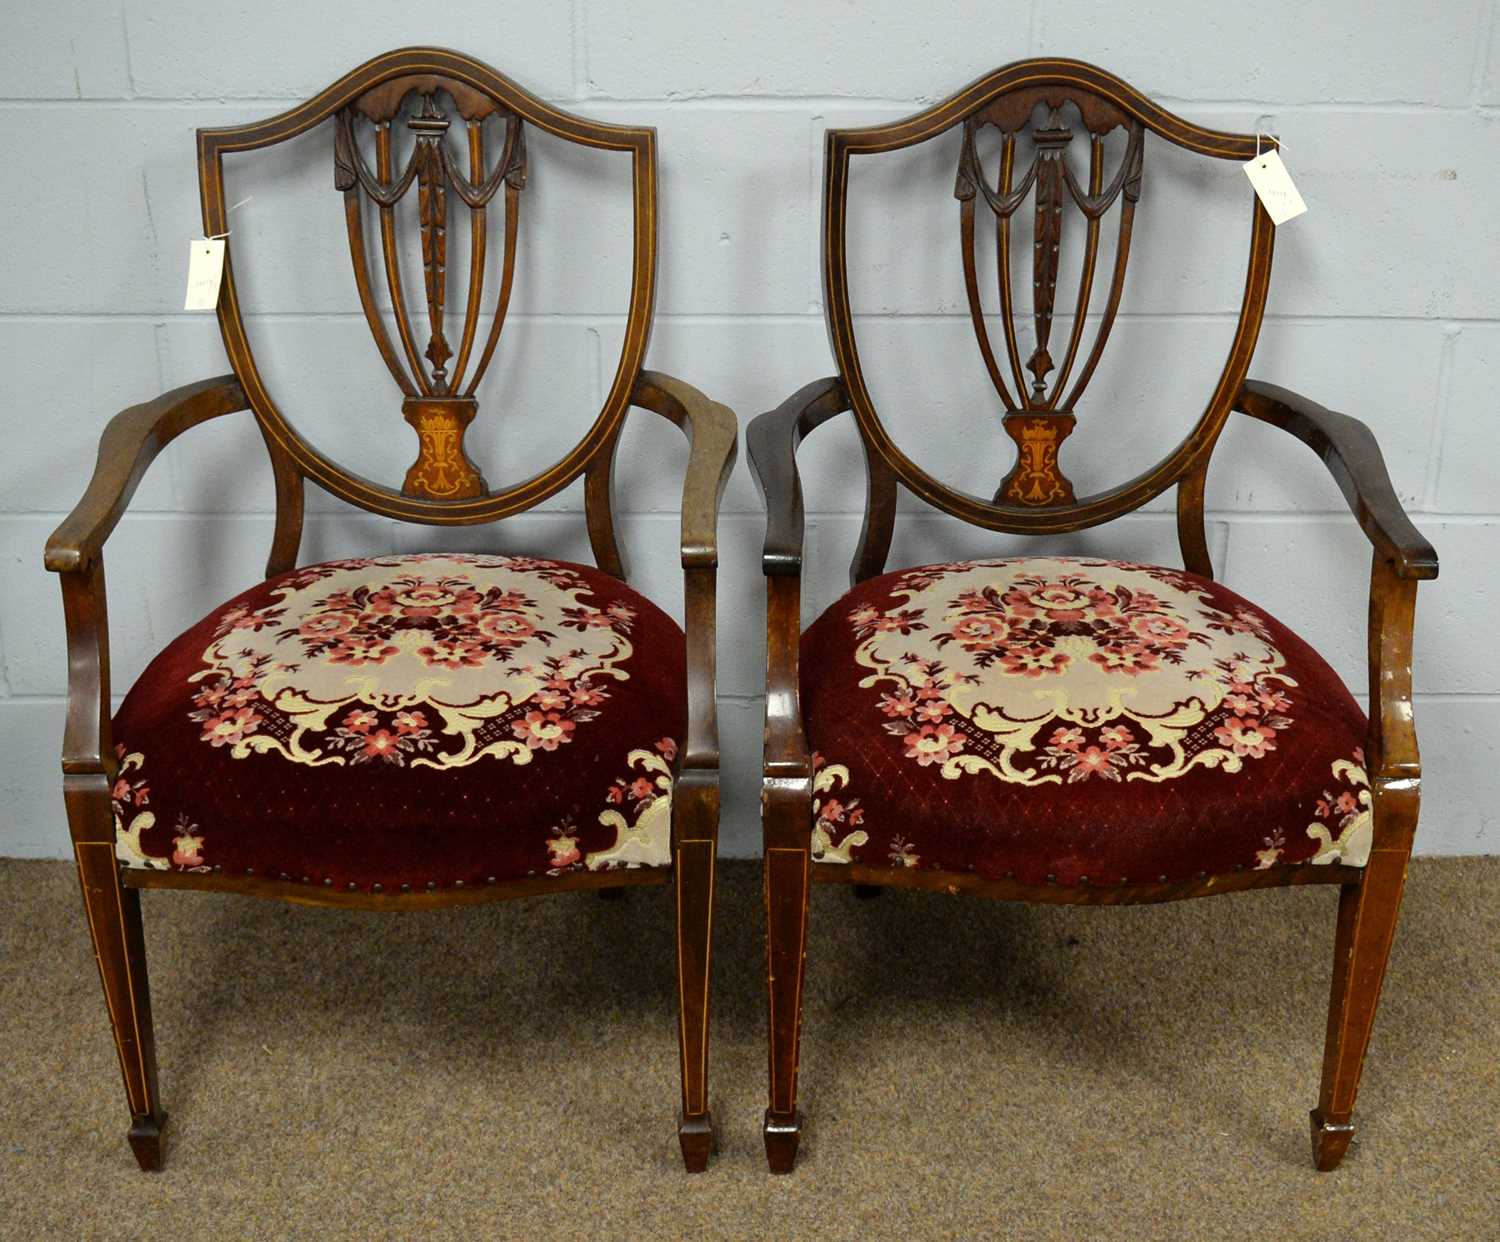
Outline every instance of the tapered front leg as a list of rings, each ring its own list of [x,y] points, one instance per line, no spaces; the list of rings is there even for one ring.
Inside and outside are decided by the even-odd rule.
[[[1341,888],[1333,978],[1319,1104],[1310,1114],[1313,1161],[1318,1170],[1327,1172],[1339,1167],[1355,1131],[1352,1118],[1362,1070],[1396,926],[1406,876],[1408,853],[1404,849],[1373,852],[1361,882]]]
[[[678,985],[682,1099],[678,1130],[684,1164],[689,1173],[706,1170],[715,1141],[707,1089],[709,1033],[711,960],[719,792],[717,774],[688,770],[678,780],[673,803]]]
[[[767,929],[767,967],[769,1052],[769,1105],[762,1125],[766,1154],[771,1172],[788,1174],[794,1167],[802,1122],[797,1110],[797,1084],[809,899],[811,806],[805,781],[788,782],[791,788],[780,788],[780,782],[768,780],[763,798],[765,822],[764,895]]]
[[[87,921],[106,1001],[132,1119],[128,1140],[142,1170],[155,1171],[162,1167],[162,1130],[166,1119],[160,1105],[139,893],[122,886],[115,854],[107,778],[100,773],[65,777],[65,794]]]

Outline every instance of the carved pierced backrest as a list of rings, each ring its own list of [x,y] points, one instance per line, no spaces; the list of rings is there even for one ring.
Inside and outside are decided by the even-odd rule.
[[[996,71],[927,111],[889,126],[828,131],[825,169],[824,277],[831,342],[865,445],[911,490],[937,507],[991,529],[1027,532],[1082,528],[1138,507],[1204,463],[1249,365],[1265,304],[1274,234],[1267,214],[1254,203],[1247,277],[1236,332],[1218,382],[1192,432],[1162,461],[1130,482],[1080,500],[1061,465],[1059,449],[1076,425],[1075,406],[1093,378],[1112,332],[1125,290],[1134,221],[1147,164],[1147,132],[1207,158],[1249,160],[1257,151],[1257,137],[1207,130],[1167,113],[1112,75],[1080,62],[1050,59],[1019,62]],[[1013,465],[987,500],[939,482],[900,451],[882,424],[861,369],[849,292],[846,228],[851,158],[913,147],[958,128],[960,132],[954,187],[963,273],[972,327],[1014,451]],[[1059,288],[1063,257],[1070,246],[1081,249],[1077,286]],[[978,247],[992,238],[996,289],[984,289]],[[1099,264],[1104,229],[1113,230],[1113,262]],[[1076,172],[1068,155],[1086,147],[1085,172]],[[1071,321],[1064,338],[1053,332],[1054,316]],[[1030,246],[1014,244],[1022,223],[1029,228]],[[1115,130],[1124,138],[1107,146]]]
[[[393,382],[392,400],[416,434],[415,458],[398,489],[362,478],[322,454],[292,427],[262,380],[247,335],[230,259],[218,309],[226,349],[271,447],[279,471],[292,469],[359,507],[432,524],[485,521],[530,507],[574,480],[612,442],[641,366],[649,333],[655,273],[655,131],[596,123],[558,111],[479,61],[442,49],[410,48],[378,56],[299,107],[258,124],[199,131],[199,167],[206,234],[227,231],[223,156],[287,142],[320,125],[329,130],[332,189],[341,195],[355,290],[375,346]],[[528,176],[527,131],[532,128],[583,146],[629,153],[633,167],[634,259],[626,332],[613,385],[587,433],[560,462],[521,483],[493,492],[464,448],[464,433],[479,412],[476,392],[500,345],[514,282],[520,218]],[[467,231],[467,260],[450,267],[450,229]],[[499,247],[499,276],[486,287],[487,264],[492,248]],[[420,267],[421,283],[408,287],[408,274]]]

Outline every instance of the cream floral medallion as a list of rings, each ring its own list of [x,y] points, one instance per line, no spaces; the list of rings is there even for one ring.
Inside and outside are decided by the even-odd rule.
[[[940,564],[902,575],[892,594],[902,602],[885,610],[861,605],[847,616],[858,641],[855,657],[869,672],[859,685],[879,692],[873,707],[885,717],[884,728],[900,739],[904,759],[920,767],[936,767],[947,780],[981,772],[1021,786],[1084,781],[1167,781],[1200,766],[1234,773],[1277,748],[1278,736],[1292,724],[1286,663],[1260,614],[1244,606],[1228,612],[1214,605],[1202,584],[1182,572],[1139,564],[1056,557]]]
[[[569,744],[610,696],[610,683],[629,676],[620,666],[630,657],[634,609],[620,603],[594,607],[583,579],[565,565],[530,558],[465,556],[454,554],[350,560],[317,565],[288,577],[265,606],[235,608],[223,614],[195,681],[190,718],[200,724],[202,742],[238,758],[273,753],[300,764],[383,764],[452,768],[490,757],[522,765]]]

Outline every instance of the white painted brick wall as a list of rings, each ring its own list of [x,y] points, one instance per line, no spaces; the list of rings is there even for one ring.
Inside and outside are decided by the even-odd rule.
[[[1398,490],[1443,557],[1443,577],[1419,593],[1418,710],[1428,777],[1418,849],[1449,854],[1498,850],[1500,656],[1472,636],[1494,624],[1500,544],[1500,312],[1500,39],[1493,34],[1500,0],[1223,6],[1171,0],[1104,21],[1097,3],[900,2],[519,4],[458,0],[434,8],[371,0],[351,24],[334,5],[165,0],[56,0],[12,13],[0,51],[0,216],[9,224],[0,264],[0,854],[63,855],[67,838],[55,771],[65,680],[57,585],[41,568],[42,541],[88,480],[98,429],[117,408],[225,367],[212,318],[180,313],[184,242],[199,226],[192,130],[266,115],[308,95],[366,56],[404,43],[433,42],[469,50],[561,104],[603,119],[656,125],[662,153],[659,310],[650,358],[752,416],[830,368],[816,261],[822,129],[898,118],[1006,60],[1043,52],[1095,59],[1189,117],[1223,128],[1276,128],[1312,212],[1281,231],[1270,311],[1253,371],[1361,415],[1378,431]],[[1123,320],[1067,451],[1081,487],[1104,486],[1167,449],[1195,414],[1227,343],[1243,277],[1247,190],[1232,166],[1208,166],[1152,143]],[[979,491],[1009,465],[967,323],[954,232],[951,143],[858,169],[850,236],[863,356],[898,441],[932,470]],[[623,330],[629,203],[625,168],[536,140],[512,322],[472,444],[496,480],[530,471],[570,442],[607,387]],[[253,202],[232,218],[237,261],[255,333],[308,433],[368,473],[399,478],[411,448],[355,306],[325,145],[311,140],[254,159]],[[179,630],[256,577],[269,538],[272,492],[254,427],[231,419],[188,434],[151,471],[109,549],[117,691]],[[1362,696],[1367,548],[1318,462],[1288,437],[1240,419],[1226,432],[1209,485],[1210,545],[1223,578],[1303,630]],[[763,658],[760,506],[743,465],[728,488],[723,523],[721,678],[727,851],[754,853]],[[438,546],[586,552],[577,486],[502,528],[444,534],[360,515],[312,492],[305,557]],[[669,426],[637,414],[621,454],[626,546],[642,588],[680,613],[675,544],[682,443]],[[849,428],[833,425],[807,443],[808,619],[841,594],[863,499]],[[1160,502],[1110,528],[1031,546],[1175,560],[1171,511]],[[895,540],[891,565],[1023,546],[908,508]]]

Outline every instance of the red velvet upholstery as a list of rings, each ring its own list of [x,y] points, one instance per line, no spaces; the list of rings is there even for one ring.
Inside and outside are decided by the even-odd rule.
[[[1363,865],[1370,843],[1370,799],[1361,749],[1366,719],[1336,674],[1310,647],[1275,620],[1223,586],[1181,571],[1121,562],[1054,557],[930,565],[868,580],[835,603],[802,637],[801,689],[804,720],[816,767],[814,860],[964,871],[1029,883],[1152,882],[1313,861]]]
[[[121,771],[115,790],[118,856],[130,866],[243,873],[348,888],[478,884],[585,868],[669,865],[671,775],[685,720],[684,642],[673,620],[624,583],[585,566],[527,558],[434,554],[324,563],[271,579],[226,603],[166,647],[130,691],[113,723]]]

